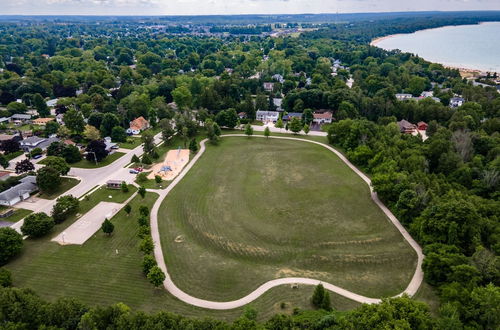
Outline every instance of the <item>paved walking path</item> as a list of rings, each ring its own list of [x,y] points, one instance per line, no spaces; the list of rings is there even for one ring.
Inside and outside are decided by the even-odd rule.
[[[249,294],[237,300],[225,302],[218,302],[205,300],[194,297],[184,292],[175,285],[168,273],[163,254],[158,226],[158,214],[161,203],[168,194],[187,173],[204,153],[207,139],[200,142],[201,147],[199,151],[190,162],[165,190],[156,190],[159,196],[152,209],[151,214],[151,232],[154,244],[154,254],[159,267],[163,270],[166,276],[164,283],[164,288],[177,298],[186,303],[199,307],[219,310],[234,309],[245,305],[251,302],[272,288],[281,285],[299,283],[297,284],[313,285],[322,284],[327,289],[338,294],[360,303],[379,303],[382,299],[371,298],[360,295],[326,282],[314,279],[290,277],[271,280],[263,284]],[[423,279],[423,273],[421,269],[422,262],[424,257],[421,248],[418,244],[410,235],[392,213],[378,198],[371,186],[371,180],[363,173],[347,160],[347,158],[335,149],[325,144],[314,141],[291,137],[281,137],[271,136],[270,138],[302,141],[308,143],[313,143],[321,146],[333,152],[369,185],[372,199],[381,209],[389,219],[397,228],[412,248],[416,251],[417,257],[417,266],[414,274],[409,284],[405,290],[397,296],[405,294],[412,296],[418,291]],[[223,135],[220,137],[243,137],[247,135],[239,134],[233,134],[229,135]],[[255,136],[252,138],[264,138],[264,136]]]

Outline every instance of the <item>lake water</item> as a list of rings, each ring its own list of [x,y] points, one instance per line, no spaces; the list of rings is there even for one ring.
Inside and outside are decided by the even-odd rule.
[[[381,48],[388,50],[399,49],[405,52],[417,54],[421,57],[429,61],[455,67],[473,69],[485,71],[493,71],[500,72],[500,22],[492,22],[475,25],[451,26],[441,28],[418,31],[411,34],[403,34],[386,37],[381,40],[376,40],[372,43]]]

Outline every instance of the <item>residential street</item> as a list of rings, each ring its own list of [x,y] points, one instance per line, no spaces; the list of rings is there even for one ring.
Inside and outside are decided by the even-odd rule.
[[[70,176],[80,179],[80,183],[76,186],[64,193],[66,195],[72,195],[76,197],[80,197],[96,186],[104,184],[109,180],[113,179],[118,180],[122,180],[131,183],[135,179],[135,175],[129,173],[129,169],[123,167],[131,162],[131,159],[134,154],[138,156],[143,153],[142,144],[134,149],[130,150],[126,154],[109,165],[104,167],[93,169],[72,168],[69,173]],[[49,200],[40,199],[36,200],[36,207],[30,206],[30,201],[23,202],[24,204],[18,204],[15,206],[23,207],[38,212],[43,212],[50,214],[52,208],[56,201],[56,200]],[[10,226],[19,232],[24,220],[22,220]],[[155,143],[158,144],[161,140],[161,134],[157,134],[155,137]]]
[[[258,132],[264,131],[266,127],[270,127],[269,128],[272,133],[279,133],[290,134],[293,132],[289,131],[288,131],[283,128],[282,129],[274,127],[274,124],[270,123],[272,124],[265,124],[264,126],[252,125],[254,131],[260,131]],[[327,132],[317,131],[310,131],[307,135],[314,136],[327,136]],[[302,131],[297,135],[306,135],[303,131]]]

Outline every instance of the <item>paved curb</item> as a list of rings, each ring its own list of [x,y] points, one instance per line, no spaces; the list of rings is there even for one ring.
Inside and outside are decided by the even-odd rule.
[[[151,233],[154,244],[154,254],[159,267],[162,269],[166,276],[164,283],[165,289],[178,299],[186,303],[199,307],[218,310],[224,310],[237,308],[245,305],[253,301],[272,288],[280,285],[293,284],[317,285],[321,283],[325,288],[340,295],[360,303],[380,303],[381,299],[366,297],[326,282],[314,279],[296,277],[280,278],[266,282],[247,295],[237,300],[225,302],[218,302],[200,299],[192,296],[179,289],[172,280],[168,273],[162,249],[158,226],[158,212],[161,204],[170,191],[176,186],[194,165],[198,159],[202,156],[205,150],[205,143],[209,140],[206,139],[200,142],[201,147],[198,152],[182,171],[165,190],[160,191],[159,196],[151,211]],[[369,185],[372,200],[377,204],[417,254],[417,266],[414,274],[406,289],[395,297],[406,294],[412,296],[417,292],[423,280],[423,273],[421,267],[424,255],[421,248],[392,213],[378,198],[371,185],[371,180],[351,163],[347,158],[334,148],[323,143],[314,141],[291,137],[282,137],[272,136],[268,138],[302,141],[319,145],[333,152],[348,166]],[[231,134],[229,135],[223,135],[220,137],[247,137],[243,134]],[[255,138],[264,138],[266,137],[256,135]]]

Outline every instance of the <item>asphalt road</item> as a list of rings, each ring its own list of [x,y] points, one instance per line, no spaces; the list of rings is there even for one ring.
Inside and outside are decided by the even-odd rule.
[[[67,176],[78,178],[81,182],[71,189],[64,193],[64,195],[72,195],[79,198],[96,186],[104,184],[109,180],[122,180],[130,183],[135,180],[135,175],[129,173],[129,169],[123,167],[131,162],[133,155],[140,156],[143,152],[143,147],[141,145],[130,151],[112,163],[104,167],[93,169],[72,168]],[[28,207],[36,212],[43,212],[50,214],[52,208],[56,201],[57,200],[51,200],[37,199],[35,207]],[[20,229],[23,223],[23,220],[20,221],[10,226],[20,232]],[[161,134],[157,134],[155,137],[155,143],[159,143],[161,140]]]

